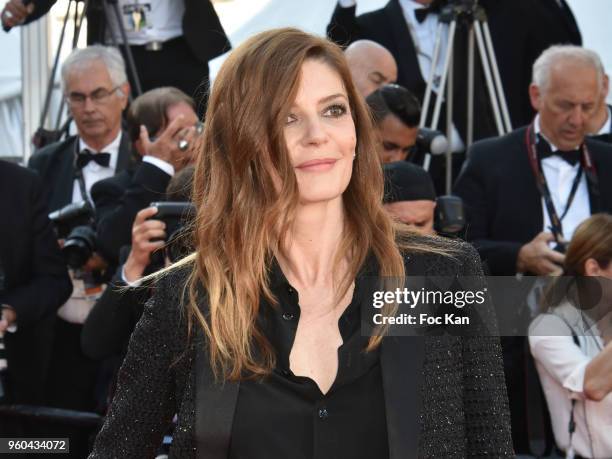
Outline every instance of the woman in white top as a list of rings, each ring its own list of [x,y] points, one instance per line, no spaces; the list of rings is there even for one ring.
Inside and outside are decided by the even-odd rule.
[[[548,293],[547,298],[549,307],[533,321],[530,328],[529,341],[550,412],[553,430],[557,446],[570,457],[579,456],[587,458],[612,458],[612,312],[612,215],[598,214],[586,220],[577,228],[567,249],[564,270],[565,277],[559,279]],[[569,427],[573,411],[575,430]]]

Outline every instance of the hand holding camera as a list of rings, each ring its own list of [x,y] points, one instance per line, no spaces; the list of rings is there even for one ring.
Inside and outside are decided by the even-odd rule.
[[[164,129],[158,137],[150,138],[148,131],[143,125],[140,129],[140,140],[146,154],[160,159],[172,165],[177,172],[191,162],[191,147],[196,136],[202,131],[199,122],[195,125],[188,121],[183,115],[179,115]]]
[[[548,243],[556,240],[553,234],[548,232],[540,232],[532,241],[522,246],[519,252],[517,260],[517,272],[527,272],[538,275],[560,274],[566,256],[556,250],[550,248]]]
[[[150,218],[159,212],[157,207],[147,207],[137,213],[132,228],[132,247],[124,267],[125,280],[129,282],[136,282],[142,277],[145,270],[151,262],[151,255],[155,250],[159,250],[164,246],[166,235],[166,224],[162,221]]]

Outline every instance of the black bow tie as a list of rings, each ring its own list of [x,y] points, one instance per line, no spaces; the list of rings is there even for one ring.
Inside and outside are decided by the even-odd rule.
[[[108,153],[103,152],[99,153],[92,153],[89,149],[85,149],[79,153],[78,152],[76,163],[78,169],[84,168],[89,162],[93,161],[103,167],[109,167],[111,155]]]
[[[423,23],[426,18],[428,14],[433,13],[432,9],[429,7],[424,7],[426,8],[421,8],[415,9],[415,16],[417,20],[419,23]]]
[[[581,156],[581,149],[566,151],[558,150],[553,152],[550,145],[548,141],[538,134],[538,144],[537,148],[540,158],[543,159],[554,156],[558,156],[567,162],[572,166],[580,162]]]

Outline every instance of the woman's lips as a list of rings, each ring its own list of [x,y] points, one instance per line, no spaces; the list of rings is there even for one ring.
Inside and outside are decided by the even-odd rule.
[[[318,159],[305,162],[300,164],[296,168],[302,171],[313,172],[326,171],[331,169],[335,164],[339,160],[331,158],[325,158],[321,159]]]

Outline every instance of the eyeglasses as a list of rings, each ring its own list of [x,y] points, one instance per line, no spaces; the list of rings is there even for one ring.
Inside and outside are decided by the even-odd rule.
[[[398,150],[405,154],[406,154],[408,158],[411,154],[416,153],[417,149],[418,148],[416,144],[411,146],[405,147],[403,148],[393,143],[385,141],[383,141],[383,147],[385,151],[389,152],[394,151],[398,151]]]
[[[105,88],[99,88],[89,94],[85,94],[77,92],[73,92],[69,93],[66,97],[67,102],[73,107],[78,106],[83,106],[86,102],[87,98],[91,99],[92,103],[97,105],[101,105],[107,103],[111,95],[119,89],[121,85],[119,85],[109,90]]]

